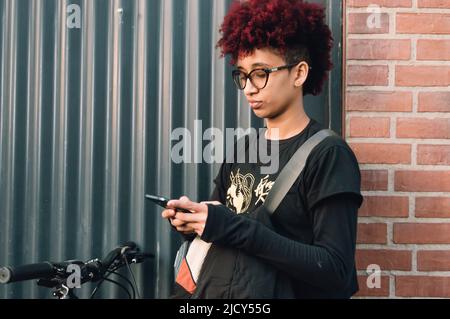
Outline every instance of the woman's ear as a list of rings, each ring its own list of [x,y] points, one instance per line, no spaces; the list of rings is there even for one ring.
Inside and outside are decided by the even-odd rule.
[[[302,61],[294,68],[295,72],[295,79],[294,86],[298,88],[302,86],[305,83],[308,76],[310,67],[309,66],[306,62]]]

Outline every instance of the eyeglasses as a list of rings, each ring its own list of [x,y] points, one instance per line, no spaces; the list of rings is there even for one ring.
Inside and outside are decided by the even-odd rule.
[[[273,68],[264,68],[266,69],[261,68],[253,70],[248,74],[240,70],[234,70],[232,73],[233,79],[235,83],[239,90],[244,90],[246,87],[248,79],[249,79],[254,87],[260,90],[264,89],[267,85],[269,78],[270,74],[274,72],[280,71],[285,69],[289,69],[297,65],[297,63],[287,65]]]

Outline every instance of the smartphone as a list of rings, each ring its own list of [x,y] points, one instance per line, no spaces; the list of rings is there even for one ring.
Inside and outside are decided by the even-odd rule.
[[[164,198],[166,197],[151,195],[147,194],[146,196],[145,194],[145,198],[164,208],[167,208],[167,204],[169,200],[170,199]],[[180,208],[176,208],[175,210],[180,212],[187,213],[192,213],[191,211],[184,209]]]

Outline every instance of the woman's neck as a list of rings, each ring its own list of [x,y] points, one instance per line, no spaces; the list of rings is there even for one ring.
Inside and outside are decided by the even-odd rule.
[[[300,133],[309,125],[310,119],[304,110],[303,103],[300,105],[296,105],[290,108],[285,112],[276,117],[277,118],[266,119],[266,124],[267,128],[266,137],[267,139],[280,140],[284,140],[294,136]],[[278,129],[278,135],[277,133],[274,129]]]

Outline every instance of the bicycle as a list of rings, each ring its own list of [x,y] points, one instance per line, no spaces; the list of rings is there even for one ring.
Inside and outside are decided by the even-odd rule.
[[[74,291],[75,287],[67,281],[75,273],[71,270],[76,270],[77,280],[80,285],[90,282],[98,283],[91,294],[90,299],[93,299],[103,282],[107,281],[115,284],[125,290],[130,299],[136,299],[136,292],[139,299],[140,295],[134,275],[129,264],[136,264],[141,263],[148,259],[154,258],[154,254],[142,253],[136,243],[132,242],[127,242],[110,251],[103,260],[97,259],[92,259],[86,262],[75,260],[71,260],[60,262],[46,262],[30,264],[14,267],[9,266],[0,268],[0,284],[7,284],[15,282],[30,280],[38,280],[37,285],[49,288],[53,288],[53,296],[59,299],[78,299]],[[132,295],[126,287],[117,281],[109,278],[113,273],[125,280],[132,290]],[[123,267],[127,267],[133,281],[133,283],[126,277],[116,271]]]

